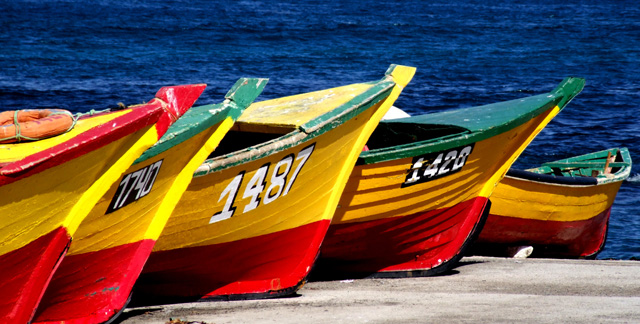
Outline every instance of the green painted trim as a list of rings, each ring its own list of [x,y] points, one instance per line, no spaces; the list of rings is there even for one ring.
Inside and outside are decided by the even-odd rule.
[[[305,142],[307,142],[345,123],[373,106],[388,97],[396,84],[390,74],[397,65],[392,65],[381,80],[368,83],[373,85],[369,89],[359,94],[344,104],[335,108],[331,111],[321,115],[302,125],[296,130],[275,139],[234,152],[207,160],[194,174],[194,176],[202,176],[212,172],[216,172],[265,157],[285,150]]]
[[[204,131],[230,117],[235,121],[263,90],[268,80],[259,78],[241,78],[234,85],[225,96],[225,100],[221,103],[196,107],[192,107],[171,126],[155,145],[145,151],[133,164],[138,164],[154,157],[184,142],[203,131]]]
[[[562,110],[570,100],[582,90],[584,85],[584,79],[578,78],[566,78],[552,92],[520,99],[480,106],[385,121],[381,122],[379,127],[391,126],[400,129],[402,125],[441,126],[449,126],[461,129],[458,134],[447,135],[426,140],[362,152],[358,160],[358,164],[370,164],[422,155],[466,145],[484,140],[517,127],[557,105]]]
[[[621,181],[627,179],[630,174],[632,166],[632,161],[628,149],[625,147],[621,148],[614,148],[590,153],[565,159],[544,163],[539,167],[525,170],[527,171],[540,174],[552,174],[560,172],[565,176],[591,176],[591,170],[596,170],[600,173],[596,178],[599,184]],[[608,166],[614,168],[621,168],[612,174],[604,174],[604,168],[606,164],[606,159],[609,152],[614,156],[619,153],[622,161],[618,160],[614,162],[609,163]]]
[[[391,80],[383,80],[382,81],[340,106],[331,111],[319,116],[300,126],[300,130],[308,134],[317,131],[331,129],[356,116],[387,97],[388,97],[396,83]]]

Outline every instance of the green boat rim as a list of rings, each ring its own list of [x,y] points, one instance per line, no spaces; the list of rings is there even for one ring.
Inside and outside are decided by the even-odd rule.
[[[171,126],[163,136],[150,148],[145,151],[133,164],[141,163],[154,157],[178,145],[227,118],[232,118],[235,122],[242,113],[260,94],[263,90],[268,80],[263,78],[240,78],[228,92],[225,96],[225,100],[221,103],[200,106],[191,108]]]
[[[446,126],[460,129],[457,133],[405,144],[373,149],[361,153],[357,164],[370,164],[422,155],[462,146],[481,141],[519,126],[547,110],[557,106],[561,110],[583,89],[585,82],[583,78],[567,77],[550,93],[486,105],[453,110],[385,121],[380,122],[380,126],[394,127],[399,129],[405,125],[419,125],[424,127],[437,126]]]
[[[206,160],[194,173],[194,177],[201,176],[255,160],[277,153],[311,140],[341,125],[387,98],[397,84],[391,74],[399,65],[391,65],[381,80],[367,83],[372,86],[340,106],[311,120],[288,133],[274,139],[233,152]]]
[[[523,170],[525,171],[538,174],[546,174],[557,175],[560,177],[592,177],[596,179],[598,184],[602,184],[623,181],[627,179],[630,175],[632,166],[632,161],[628,150],[625,146],[620,148],[612,148],[559,160],[543,163],[540,167]],[[613,173],[604,173],[605,166],[616,169]],[[616,157],[616,161],[607,163],[606,160],[609,155]],[[593,173],[594,170],[598,172],[594,177]]]

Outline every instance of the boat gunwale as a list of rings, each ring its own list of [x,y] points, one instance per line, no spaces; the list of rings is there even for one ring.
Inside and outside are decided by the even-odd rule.
[[[369,83],[373,85],[345,103],[327,112],[316,117],[292,131],[274,139],[214,158],[206,160],[194,173],[194,177],[204,176],[210,173],[230,168],[241,164],[260,159],[269,155],[280,152],[321,135],[345,123],[383,100],[390,95],[393,89],[397,84],[391,76],[392,66],[380,81]]]
[[[575,187],[584,186],[595,186],[625,181],[631,173],[632,161],[628,150],[625,146],[620,148],[612,148],[605,150],[590,153],[556,161],[543,163],[540,167],[523,170],[519,169],[510,169],[507,173],[505,177],[516,180],[536,182],[551,185]],[[576,163],[576,168],[580,168],[585,165],[584,161],[579,158],[586,158],[601,153],[615,151],[616,149],[622,157],[622,162],[612,162],[611,166],[621,168],[613,173],[602,175],[595,177],[567,176],[556,176],[547,173],[545,166],[555,162],[560,162],[568,164]],[[606,156],[599,158],[606,159]],[[605,164],[599,162],[596,164]]]
[[[0,170],[0,186],[8,184],[28,176],[38,173],[43,165],[48,168],[60,165],[81,156],[99,149],[112,142],[125,137],[145,127],[153,126],[164,112],[161,105],[150,104],[149,106],[132,109],[128,112],[78,134],[69,140],[50,147],[5,164]],[[113,124],[118,124],[114,129]]]
[[[584,79],[572,77],[567,77],[552,91],[547,93],[506,101],[479,106],[469,107],[460,109],[385,121],[381,123],[395,124],[436,125],[449,125],[463,127],[456,124],[437,123],[418,120],[428,115],[433,116],[472,111],[477,114],[481,114],[483,109],[497,105],[518,104],[528,101],[536,101],[546,98],[544,102],[521,113],[516,117],[506,122],[486,125],[481,129],[475,130],[464,127],[467,131],[416,142],[369,150],[360,154],[356,165],[364,165],[402,159],[437,152],[451,148],[458,147],[481,141],[516,128],[544,112],[557,106],[561,110],[583,89]],[[565,87],[569,87],[568,91]]]
[[[221,103],[205,105],[191,108],[173,124],[163,136],[150,148],[145,151],[133,164],[134,165],[141,163],[158,155],[188,140],[188,139],[222,121],[229,117],[236,121],[242,113],[253,101],[248,99],[254,99],[261,93],[269,79],[257,78],[240,78],[228,92],[225,96],[225,100]]]

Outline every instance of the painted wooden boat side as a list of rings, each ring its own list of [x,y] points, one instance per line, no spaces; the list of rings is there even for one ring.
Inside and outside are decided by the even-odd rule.
[[[341,199],[324,242],[316,272],[318,276],[370,276],[377,277],[433,274],[450,269],[460,257],[483,223],[483,211],[494,188],[520,153],[537,134],[582,88],[584,79],[567,78],[552,93],[492,105],[422,116],[385,121],[380,124],[381,133],[372,135],[368,145],[370,151],[362,152]],[[428,138],[421,138],[415,129],[424,129]],[[496,117],[503,110],[508,111],[506,116]],[[482,111],[488,112],[489,119]],[[383,245],[387,248],[376,248]]]
[[[186,99],[195,101],[199,93],[187,92],[188,98],[172,98],[169,104],[158,97],[144,105],[116,113],[114,118],[102,117],[104,123],[88,128],[78,127],[85,132],[70,132],[61,136],[66,140],[53,138],[45,140],[41,144],[25,143],[0,145],[4,157],[11,156],[11,163],[6,160],[0,171],[0,217],[4,225],[0,232],[0,274],[4,279],[2,285],[10,285],[9,293],[0,302],[0,317],[8,322],[28,322],[32,317],[53,272],[58,266],[78,225],[102,194],[139,155],[158,140],[157,122],[168,110],[179,111]],[[165,93],[175,93],[166,89],[157,96],[163,97]],[[48,254],[34,254],[33,251],[42,251]]]
[[[359,159],[358,164],[368,164],[426,154],[481,141],[514,128],[554,107],[558,107],[558,112],[570,102],[583,88],[585,83],[584,79],[571,77],[565,79],[550,93],[481,106],[459,109],[437,113],[390,120],[381,122],[381,127],[388,127],[394,129],[405,127],[414,128],[418,127],[416,131],[432,128],[443,128],[451,134],[429,137],[423,140],[408,138],[401,139],[400,143],[386,147],[374,148],[362,153]]]
[[[414,68],[392,66],[382,81],[352,88],[359,92],[349,93],[348,99],[333,100],[335,106],[326,113],[289,129],[287,134],[275,133],[271,140],[261,141],[250,147],[232,147],[229,153],[210,159],[196,172],[193,180],[170,219],[156,245],[136,286],[133,303],[140,304],[173,301],[272,297],[293,293],[303,283],[313,263],[348,175],[368,137],[382,117],[414,74]],[[237,127],[254,130],[266,126],[261,124],[255,127],[239,122]],[[271,106],[275,101],[267,101],[256,105]],[[287,98],[282,98],[276,102],[287,106]],[[283,130],[282,124],[275,124],[274,129]],[[295,96],[293,100],[300,100],[302,96]]]
[[[189,183],[195,170],[215,148],[243,111],[261,92],[266,84],[266,79],[239,79],[227,95],[223,103],[192,108],[174,123],[157,143],[145,151],[105,194],[82,222],[75,235],[69,251],[49,286],[34,318],[34,323],[101,323],[113,320],[126,306],[134,283],[169,216]],[[138,178],[146,181],[132,182],[133,174],[144,174]]]
[[[573,258],[594,258],[604,247],[611,208],[622,182],[629,176],[632,162],[628,150],[624,148],[614,148],[558,161],[548,162],[535,169],[510,171],[497,187],[493,196],[494,206],[474,248],[475,253],[483,254],[504,255],[508,247],[525,246],[534,246],[534,256]],[[608,154],[613,154],[614,162],[606,163]],[[605,165],[612,168],[612,172],[604,172]]]

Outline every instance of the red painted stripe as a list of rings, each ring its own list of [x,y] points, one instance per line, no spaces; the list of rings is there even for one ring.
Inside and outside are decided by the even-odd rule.
[[[70,140],[40,152],[32,154],[20,160],[5,166],[0,170],[0,186],[10,183],[62,164],[97,149],[155,123],[163,112],[161,106],[159,105],[136,108],[132,112],[114,119],[107,123],[100,125],[82,133]]]
[[[504,251],[504,247],[521,245],[534,247],[534,256],[557,257],[591,257],[596,255],[603,247],[606,238],[611,207],[589,219],[580,221],[548,221],[517,218],[490,214],[484,227],[478,239],[478,247]],[[492,247],[481,246],[480,243],[496,245]]]
[[[109,320],[118,314],[125,307],[133,286],[141,271],[155,243],[155,240],[145,240],[138,242],[99,251],[74,255],[68,255],[54,276],[45,294],[34,318],[34,323],[50,323],[64,321],[64,323],[102,323]]]
[[[318,250],[329,224],[328,219],[287,230],[237,241],[207,246],[156,252],[152,253],[136,286],[132,302],[143,304],[158,302],[158,297],[162,300],[191,300],[224,296],[232,298],[262,298],[296,288],[305,280],[317,255]]]
[[[400,271],[423,271],[435,268],[461,255],[464,244],[468,242],[481,218],[487,199],[483,197],[476,197],[449,208],[432,210],[416,214],[356,223],[334,224],[330,226],[322,248],[317,271],[320,275],[330,273],[372,274],[377,272]]]
[[[70,238],[65,228],[60,227],[23,247],[0,256],[0,290],[1,294],[0,303],[0,318],[2,323],[27,323],[32,317],[52,276],[67,250]]]

